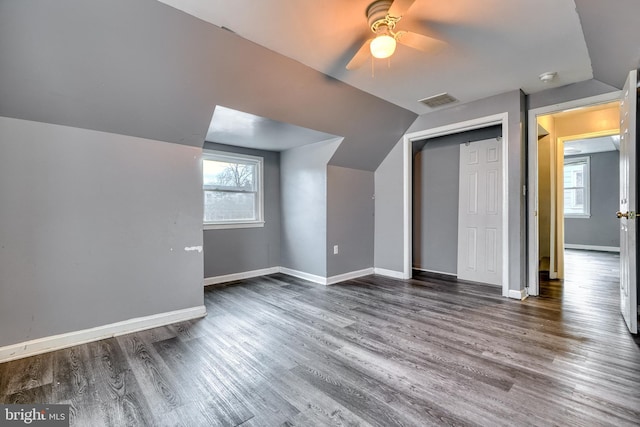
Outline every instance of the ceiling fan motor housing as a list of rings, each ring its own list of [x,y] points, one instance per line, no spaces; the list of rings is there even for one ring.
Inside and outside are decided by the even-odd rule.
[[[390,27],[387,17],[388,16],[388,12],[392,4],[392,0],[378,0],[369,5],[366,12],[368,23],[372,31],[375,33],[377,32],[377,27],[382,24],[386,25]]]

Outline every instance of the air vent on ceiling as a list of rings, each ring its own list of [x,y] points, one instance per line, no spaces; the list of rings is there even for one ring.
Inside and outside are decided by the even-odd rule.
[[[453,103],[458,101],[457,99],[447,93],[440,94],[429,97],[420,100],[418,101],[426,105],[431,108],[436,108],[448,104]]]

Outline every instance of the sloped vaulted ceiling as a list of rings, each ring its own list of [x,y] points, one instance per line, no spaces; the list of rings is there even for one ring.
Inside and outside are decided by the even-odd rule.
[[[628,71],[640,67],[640,2],[636,0],[617,0],[613,1],[591,0],[576,0],[576,9],[579,15],[592,64],[594,78],[609,85],[619,88],[623,87]]]
[[[0,1],[0,116],[4,116],[98,130],[194,146],[202,146],[215,106],[220,105],[277,120],[345,137],[332,162],[337,165],[373,171],[415,118],[416,114],[329,77],[302,64],[154,0],[62,0],[54,2],[42,0]]]

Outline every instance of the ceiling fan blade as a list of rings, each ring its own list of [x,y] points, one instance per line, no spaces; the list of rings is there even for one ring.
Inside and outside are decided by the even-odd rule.
[[[398,18],[403,16],[407,10],[411,7],[415,0],[394,0],[388,12],[389,16],[397,17]]]
[[[370,57],[370,44],[373,39],[369,39],[363,44],[347,65],[346,68],[348,70],[353,70],[358,68],[363,65],[366,60]]]
[[[407,31],[401,31],[396,34],[396,41],[401,44],[425,52],[434,52],[443,47],[445,43],[440,40],[420,34]]]

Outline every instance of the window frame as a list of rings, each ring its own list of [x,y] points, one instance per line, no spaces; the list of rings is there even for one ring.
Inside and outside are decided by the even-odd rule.
[[[259,156],[214,150],[203,149],[202,158],[202,171],[203,217],[203,230],[264,227],[264,158]],[[204,221],[204,214],[205,193],[212,190],[205,189],[204,180],[204,160],[234,163],[244,163],[253,164],[256,169],[255,179],[257,180],[256,185],[256,219],[250,220]],[[241,190],[236,193],[246,193]]]
[[[563,203],[564,201],[564,190],[571,189],[584,188],[584,206],[583,213],[566,213],[564,203],[563,204],[563,212],[564,218],[575,219],[591,218],[590,207],[590,156],[579,156],[573,157],[565,157],[563,165]],[[585,164],[587,168],[584,168],[586,172],[583,178],[583,183],[582,187],[566,187],[564,180],[564,167],[573,164]]]

